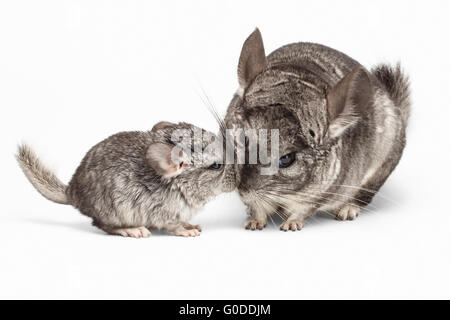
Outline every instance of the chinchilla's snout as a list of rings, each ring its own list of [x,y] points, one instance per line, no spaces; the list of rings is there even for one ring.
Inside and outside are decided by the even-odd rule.
[[[236,189],[236,173],[233,165],[226,165],[225,169],[222,186],[223,190],[221,191],[226,192],[230,192]]]

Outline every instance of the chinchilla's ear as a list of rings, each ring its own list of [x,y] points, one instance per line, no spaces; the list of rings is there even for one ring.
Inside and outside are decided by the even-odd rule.
[[[263,71],[267,64],[267,61],[265,53],[264,46],[261,34],[257,27],[254,32],[247,38],[243,45],[239,61],[238,68],[238,79],[241,90],[245,90],[255,77]]]
[[[172,127],[176,125],[170,122],[162,121],[154,125],[151,131],[154,132],[168,127]]]
[[[362,67],[358,67],[342,79],[327,95],[327,105],[330,123],[328,128],[327,135],[328,138],[335,138],[339,136],[349,128],[357,123],[360,118],[364,115],[371,100],[373,95],[373,89],[368,72]]]
[[[148,148],[146,154],[146,158],[149,165],[155,170],[157,174],[165,178],[173,177],[181,173],[185,169],[188,164],[188,160],[183,151],[179,148],[175,146],[162,143],[152,143]]]

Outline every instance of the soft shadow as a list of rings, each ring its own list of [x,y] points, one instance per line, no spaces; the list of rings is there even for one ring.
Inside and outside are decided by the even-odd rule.
[[[55,227],[59,227],[70,228],[75,230],[92,234],[102,235],[106,235],[111,236],[99,228],[90,225],[92,224],[88,221],[84,222],[70,223],[65,222],[32,218],[33,219],[26,219],[26,220],[35,224],[50,226]],[[153,237],[154,236],[166,236],[171,235],[165,231],[157,230],[150,230]]]
[[[205,212],[202,212],[199,217],[195,217],[194,225],[198,223],[205,229],[212,230],[243,229],[248,217],[242,204],[237,205],[235,203],[225,210],[233,213],[218,213],[218,215],[210,216]],[[363,210],[362,214],[381,213],[397,207],[404,202],[400,187],[392,184],[387,184],[381,188],[367,207],[367,210]],[[70,228],[82,232],[87,232],[91,234],[107,235],[105,232],[91,225],[90,219],[82,222],[77,222],[73,223],[54,220],[47,220],[36,218],[28,218],[27,221],[37,224],[58,227]],[[335,218],[331,214],[323,212],[319,212],[307,220],[308,227],[317,226],[322,226],[327,223],[335,223]],[[267,229],[278,230],[283,221],[279,216],[275,215],[268,219]],[[164,231],[158,230],[150,230],[153,236],[169,236],[170,234]]]
[[[35,218],[28,218],[30,219],[26,219],[26,220],[35,224],[50,226],[55,227],[61,227],[75,229],[75,230],[84,232],[100,234],[105,234],[103,231],[91,225],[89,221],[72,223],[58,221],[52,220],[47,220]]]
[[[374,211],[381,211],[390,209],[395,208],[399,206],[403,203],[403,195],[401,192],[402,188],[392,184],[388,184],[384,185],[375,196],[372,201],[368,208]]]
[[[199,223],[204,229],[213,230],[236,229],[240,229],[244,228],[247,218],[245,212],[244,212],[239,215],[227,216],[217,217],[214,219],[209,219],[207,220],[199,218],[195,223]]]
[[[329,213],[319,211],[313,216],[307,219],[305,227],[322,227],[328,224],[335,223],[337,223],[337,220],[336,220],[334,215],[332,215]]]
[[[205,219],[200,219],[195,223],[200,223],[204,229],[213,230],[219,230],[244,229],[245,224],[249,219],[245,212],[240,212],[239,214],[235,214],[227,216],[222,216],[213,220],[211,219],[205,221]],[[308,218],[306,222],[308,226],[322,226],[327,223],[336,223],[335,217],[323,212],[319,212],[312,217]],[[278,231],[281,225],[285,220],[275,214],[267,219],[267,223],[266,230],[274,230]]]
[[[244,204],[242,203],[237,194],[233,192],[234,193],[223,194],[213,201],[207,204],[204,208],[194,215],[191,221],[192,224],[199,224],[206,230],[218,230],[243,229],[248,216],[246,213]]]

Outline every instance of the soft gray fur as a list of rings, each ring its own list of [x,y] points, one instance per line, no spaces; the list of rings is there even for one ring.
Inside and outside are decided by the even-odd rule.
[[[173,124],[161,121],[150,132],[123,132],[114,135],[94,146],[86,155],[67,186],[60,182],[54,174],[41,163],[29,147],[25,145],[19,147],[17,159],[26,176],[37,190],[49,200],[63,204],[70,204],[79,209],[81,213],[93,219],[93,224],[108,233],[134,237],[146,237],[150,235],[149,229],[162,229],[183,236],[197,236],[201,230],[198,226],[193,226],[188,223],[193,212],[201,207],[210,199],[222,192],[228,192],[234,190],[234,171],[224,166],[214,169],[210,167],[213,163],[224,162],[214,153],[203,153],[203,161],[186,165],[186,162],[174,166],[167,154],[174,146],[170,136],[175,129],[183,129],[192,134],[193,159],[198,158],[202,149],[206,147],[208,141],[199,137],[194,138],[194,130],[207,133],[187,123]],[[200,146],[198,150],[193,149],[195,145]]]
[[[305,219],[315,214],[318,210],[333,213],[339,220],[350,220],[355,218],[363,207],[369,203],[399,162],[405,145],[405,132],[410,109],[408,81],[398,66],[379,65],[369,72],[356,61],[342,53],[322,45],[310,43],[297,43],[283,46],[266,57],[260,32],[257,28],[244,43],[238,67],[238,78],[240,87],[231,102],[225,120],[227,128],[280,129],[280,156],[295,154],[295,161],[288,168],[280,168],[277,174],[270,176],[260,174],[261,165],[236,165],[236,186],[251,218],[246,227],[253,230],[262,229],[266,226],[268,216],[276,213],[285,220],[281,226],[281,230],[299,230],[304,226]]]

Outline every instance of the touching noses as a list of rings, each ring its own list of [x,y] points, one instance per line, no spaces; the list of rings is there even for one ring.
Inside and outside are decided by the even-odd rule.
[[[241,165],[238,172],[239,172],[239,178],[237,182],[237,186],[240,192],[247,192],[255,189],[258,178],[257,166],[255,165],[247,164],[245,165]]]

